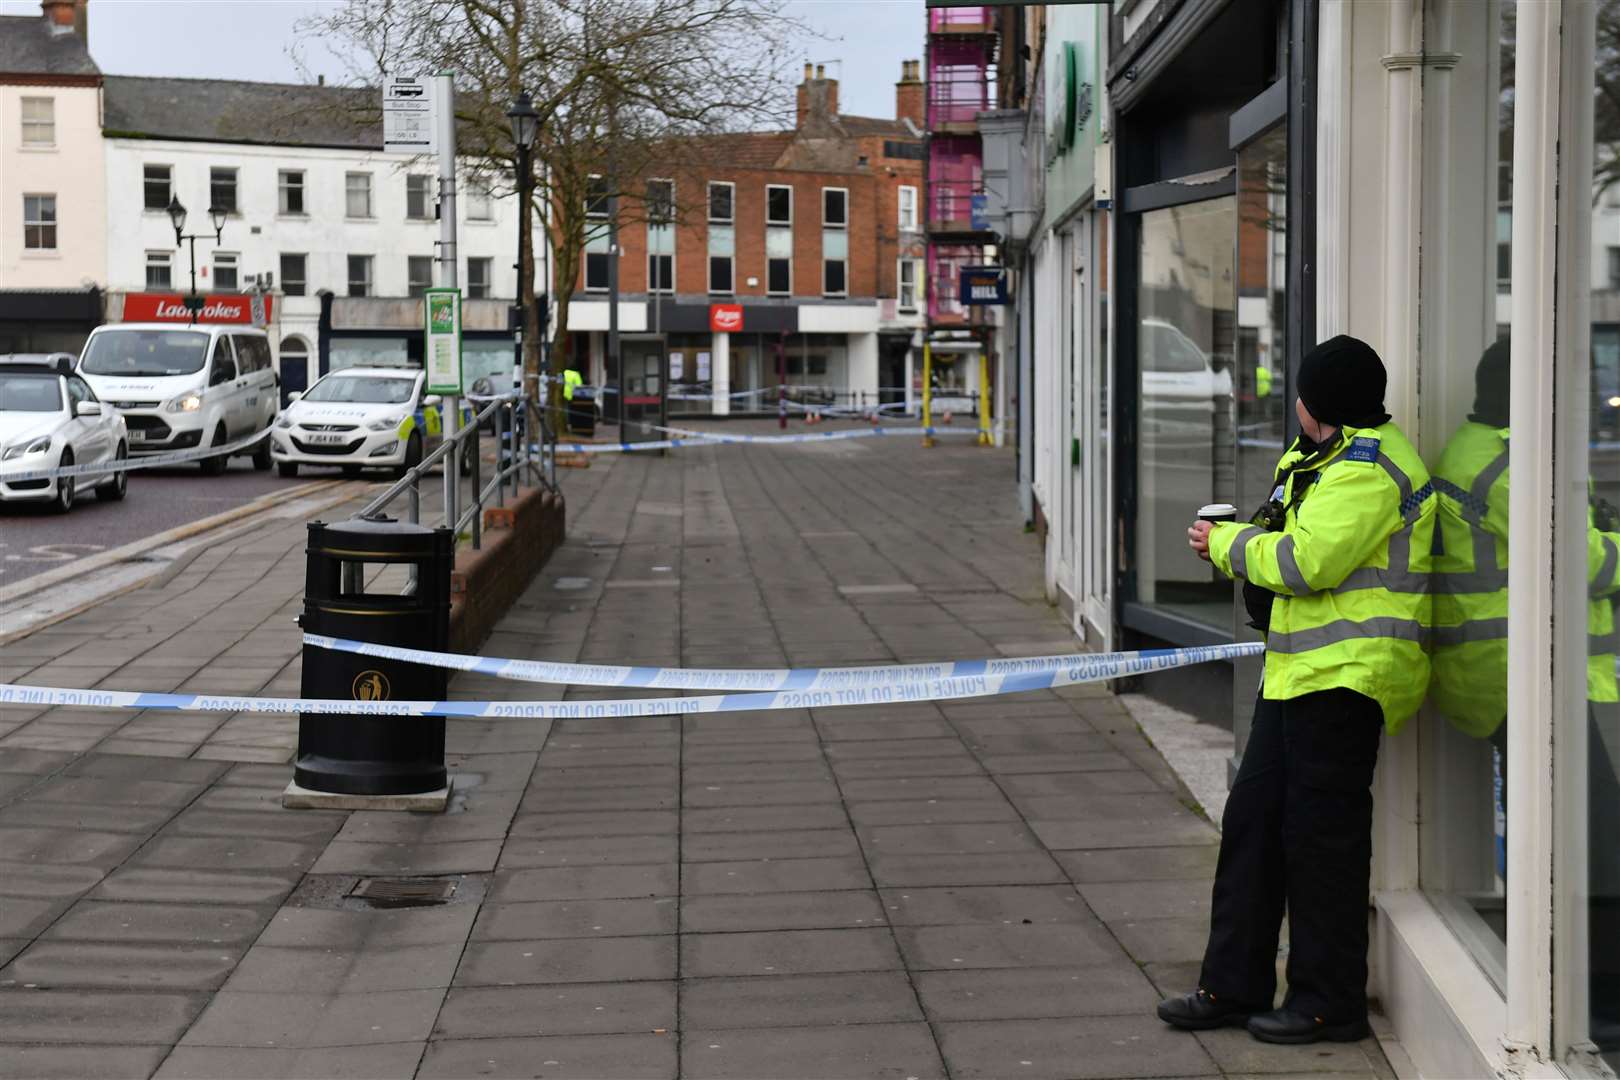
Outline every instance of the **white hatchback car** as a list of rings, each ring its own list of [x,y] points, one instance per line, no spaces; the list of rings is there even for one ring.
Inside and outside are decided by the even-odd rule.
[[[128,473],[122,469],[110,472],[95,471],[76,476],[11,479],[7,477],[55,467],[101,465],[125,459],[128,451],[127,431],[122,417],[99,401],[90,386],[74,372],[74,357],[65,354],[0,356],[0,501],[48,501],[55,512],[67,513],[81,487],[92,486],[100,499],[118,501],[126,495]]]
[[[442,403],[439,395],[423,394],[425,374],[421,369],[349,367],[327,373],[302,394],[297,394],[273,425],[271,453],[282,476],[295,476],[300,466],[338,466],[351,475],[364,468],[388,468],[401,476],[442,442]],[[464,409],[463,425],[470,421],[470,414]]]

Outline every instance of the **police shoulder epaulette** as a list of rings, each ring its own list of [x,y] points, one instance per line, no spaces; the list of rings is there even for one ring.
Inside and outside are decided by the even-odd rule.
[[[1378,456],[1380,444],[1379,438],[1372,436],[1354,436],[1351,441],[1350,446],[1346,454],[1346,460],[1355,462],[1372,463],[1376,462]]]

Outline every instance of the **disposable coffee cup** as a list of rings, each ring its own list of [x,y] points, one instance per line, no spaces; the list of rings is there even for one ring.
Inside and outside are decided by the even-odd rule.
[[[1212,523],[1231,522],[1236,520],[1237,510],[1234,505],[1227,503],[1213,503],[1204,505],[1198,512],[1198,519]]]

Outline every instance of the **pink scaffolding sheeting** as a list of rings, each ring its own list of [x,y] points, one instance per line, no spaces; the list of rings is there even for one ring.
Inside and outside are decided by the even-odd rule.
[[[982,152],[980,139],[976,136],[936,136],[930,140],[928,166],[929,225],[937,227],[948,223],[967,222],[971,215],[971,197],[982,189]]]
[[[990,109],[989,51],[982,43],[970,41],[933,41],[928,50],[927,98],[927,123],[934,131],[944,124],[974,122],[978,113]],[[934,9],[936,13],[959,9]]]
[[[931,245],[928,252],[928,275],[930,283],[928,314],[931,321],[964,319],[966,312],[959,298],[959,273],[962,266],[974,265],[984,262],[983,249],[976,245]]]
[[[990,23],[990,14],[988,6],[969,6],[971,7],[937,8],[929,11],[929,33],[935,33],[957,31],[982,28]]]

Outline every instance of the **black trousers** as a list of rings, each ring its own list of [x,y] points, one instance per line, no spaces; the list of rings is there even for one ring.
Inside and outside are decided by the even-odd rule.
[[[1380,705],[1355,691],[1335,688],[1286,701],[1259,699],[1241,765],[1227,802],[1213,896],[1211,928],[1199,985],[1219,998],[1270,1010],[1276,991],[1276,959],[1282,916],[1288,912],[1290,932],[1286,1008],[1336,1024],[1365,1018],[1372,813],[1371,784],[1383,723]]]

